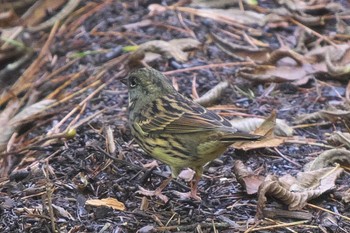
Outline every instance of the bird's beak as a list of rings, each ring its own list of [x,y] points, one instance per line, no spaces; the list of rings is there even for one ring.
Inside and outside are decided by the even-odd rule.
[[[126,85],[128,84],[128,77],[123,77],[125,78],[120,79],[121,82]]]

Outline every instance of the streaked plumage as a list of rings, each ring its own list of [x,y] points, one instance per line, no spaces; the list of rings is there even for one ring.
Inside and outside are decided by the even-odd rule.
[[[196,173],[196,177],[197,183],[202,173],[203,167],[206,163],[218,157],[226,150],[228,146],[237,141],[244,140],[256,140],[260,137],[246,133],[240,132],[232,126],[230,122],[213,112],[188,99],[176,91],[164,75],[155,69],[149,68],[143,68],[130,73],[128,78],[129,98],[129,120],[131,131],[134,136],[137,143],[151,156],[170,166],[172,171],[172,176],[176,177],[182,169],[188,167],[193,169]],[[195,189],[192,196],[196,196]]]

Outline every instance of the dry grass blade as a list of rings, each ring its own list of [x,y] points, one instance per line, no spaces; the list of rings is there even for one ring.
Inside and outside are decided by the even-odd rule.
[[[0,106],[1,106],[13,97],[13,95],[17,95],[27,89],[32,85],[33,81],[36,76],[35,75],[46,61],[46,55],[48,54],[49,48],[53,41],[58,28],[58,24],[56,23],[52,29],[48,38],[41,50],[40,53],[36,59],[26,70],[11,88],[0,97]]]
[[[238,0],[228,3],[233,9],[192,8],[188,0],[173,1],[167,6],[153,5],[148,1],[140,1],[16,0],[0,2],[1,8],[14,4],[0,15],[1,33],[0,52],[0,127],[5,138],[0,156],[0,232],[26,231],[39,232],[46,229],[50,231],[82,231],[151,232],[234,232],[275,232],[350,231],[349,215],[346,211],[350,201],[348,151],[344,149],[330,150],[340,146],[349,147],[350,111],[350,92],[349,73],[350,53],[348,21],[350,17],[346,1],[262,1]],[[128,88],[121,82],[133,67],[129,62],[134,58],[143,66],[150,66],[170,75],[182,94],[196,98],[196,91],[211,90],[198,99],[199,104],[209,106],[217,101],[221,105],[208,108],[227,118],[246,118],[235,121],[234,126],[243,131],[255,131],[262,135],[261,141],[238,145],[249,151],[229,149],[219,159],[209,164],[198,186],[203,201],[180,200],[172,190],[191,191],[184,183],[194,179],[188,170],[178,175],[188,181],[175,180],[164,193],[170,200],[165,204],[147,196],[135,195],[139,185],[145,188],[144,192],[155,189],[168,175],[166,165],[162,163],[155,166],[132,138],[128,124]],[[263,215],[273,219],[258,220],[254,218],[257,202],[256,198],[247,197],[245,193],[255,193],[259,186],[264,188],[269,209],[263,209]],[[99,207],[85,205],[90,196],[105,198],[111,194],[123,203],[116,202],[116,209],[107,207],[110,203],[98,200]],[[305,119],[314,123],[289,127],[290,121],[303,114],[318,111],[322,114]],[[25,114],[18,112],[37,103],[55,98],[53,103]],[[262,183],[261,174],[271,174],[299,174],[293,177],[275,177]],[[41,14],[26,18],[22,15],[30,6]],[[232,151],[246,160],[248,168],[230,156]],[[151,42],[139,57],[132,57],[135,50]],[[311,171],[298,173],[301,166],[310,161]],[[29,33],[26,28],[42,23],[40,31]],[[32,50],[32,58],[24,56],[19,46]],[[172,151],[166,151],[167,159],[180,160]],[[279,119],[273,114],[268,120],[263,120],[276,108]],[[271,203],[269,195],[286,203]],[[242,193],[237,191],[233,168]],[[234,56],[245,63],[230,61],[230,56]],[[19,127],[6,128],[12,122]],[[128,211],[115,210],[127,206]],[[216,4],[227,1],[211,0]],[[288,210],[288,205],[293,208],[304,210]],[[329,45],[327,38],[337,46]],[[307,202],[312,202],[320,206],[315,207]],[[335,168],[322,168],[336,164]],[[175,40],[187,37],[191,40]],[[160,141],[161,146],[170,143]],[[342,168],[342,176],[336,179]],[[25,22],[15,21],[22,17]],[[309,224],[298,220],[309,220]],[[174,140],[173,146],[180,147]],[[169,48],[164,49],[164,41]],[[68,7],[68,12],[61,14]],[[300,23],[296,24],[289,17]],[[331,137],[326,137],[336,130]]]
[[[28,30],[31,32],[35,32],[46,29],[52,26],[56,23],[67,17],[79,4],[81,0],[69,0],[67,4],[62,8],[62,10],[53,17],[46,21],[36,26],[28,27]]]
[[[63,4],[67,1],[61,0],[57,0],[59,1],[38,1],[25,11],[25,13],[21,16],[21,20],[22,20],[24,26],[33,26],[38,24],[39,23],[47,16],[48,10],[55,11],[57,11],[57,9],[61,8]]]
[[[268,226],[262,227],[253,228],[248,231],[245,232],[253,232],[257,231],[270,230],[278,228],[283,228],[293,226],[297,226],[302,225],[308,222],[309,221],[296,221],[298,222],[284,223]]]
[[[188,72],[198,70],[206,69],[221,68],[229,67],[234,66],[238,66],[251,65],[254,63],[250,62],[230,62],[228,63],[214,64],[210,64],[201,66],[197,66],[188,68],[179,69],[171,71],[163,72],[163,74],[168,75],[176,74],[177,73]]]
[[[2,133],[0,137],[0,153],[5,148],[7,143],[11,136],[20,126],[21,125],[27,122],[31,119],[36,115],[46,110],[51,104],[55,102],[55,100],[42,100],[42,101],[26,107],[10,119],[9,116],[13,115],[13,114],[7,112],[10,111],[17,111],[16,106],[12,105],[17,103],[19,102],[12,102],[6,109],[6,111],[2,112],[0,116],[2,119],[3,126]]]

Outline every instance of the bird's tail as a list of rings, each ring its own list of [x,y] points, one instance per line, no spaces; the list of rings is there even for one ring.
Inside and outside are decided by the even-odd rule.
[[[228,142],[245,141],[257,141],[261,139],[262,137],[263,136],[251,134],[247,132],[239,131],[238,131],[233,134],[228,134],[221,138],[221,141]]]

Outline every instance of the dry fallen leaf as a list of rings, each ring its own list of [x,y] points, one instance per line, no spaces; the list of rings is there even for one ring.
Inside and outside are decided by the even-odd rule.
[[[63,217],[67,219],[69,219],[75,221],[75,219],[68,211],[61,207],[54,204],[52,204],[53,208],[58,212],[59,216]]]
[[[313,68],[309,66],[284,66],[262,65],[255,65],[257,66],[245,67],[241,68],[237,70],[237,76],[244,78],[251,81],[266,83],[269,82],[281,83],[286,82],[292,82],[296,85],[302,85],[307,83],[312,73],[316,71],[310,68]]]
[[[304,85],[309,79],[317,74],[327,74],[331,77],[341,79],[348,79],[350,71],[350,45],[346,44],[342,44],[338,46],[326,46],[314,49],[303,55],[292,50],[282,47],[278,49],[247,47],[249,46],[241,45],[236,43],[232,43],[212,33],[211,36],[216,45],[229,55],[241,61],[254,61],[254,65],[244,67],[237,69],[237,76],[253,81],[260,82],[292,82],[296,85]]]
[[[182,170],[178,176],[178,178],[180,178],[186,181],[186,182],[190,182],[193,178],[195,173],[192,169],[187,168],[187,169]]]
[[[141,194],[145,196],[153,196],[155,195],[155,191],[148,190],[140,186],[139,185],[139,190],[135,193],[140,194]],[[157,194],[157,197],[161,199],[164,203],[167,203],[169,199],[168,198],[168,197],[161,193]]]
[[[211,105],[212,104],[221,97],[224,91],[229,85],[230,84],[226,81],[219,83],[203,95],[199,98],[195,99],[194,101],[199,104],[206,107]]]
[[[334,107],[330,107],[326,110],[321,110],[317,112],[312,113],[303,115],[298,117],[295,121],[296,124],[302,124],[300,123],[310,122],[321,119],[333,122],[340,120],[348,122],[350,122],[350,111],[348,110],[337,109]]]
[[[2,125],[2,132],[0,135],[0,151],[4,150],[8,141],[13,133],[17,130],[20,125],[25,123],[29,119],[47,109],[48,106],[55,102],[55,100],[51,100],[47,99],[48,100],[43,100],[31,105],[26,107],[14,116],[13,115],[18,109],[18,102],[10,102],[0,115],[0,122]]]
[[[237,119],[230,120],[230,121],[234,127],[242,131],[250,132],[256,130],[265,120],[266,119],[258,118],[240,118],[242,119],[237,118]],[[276,119],[276,124],[274,132],[275,135],[280,136],[292,136],[294,131],[292,127],[288,126],[288,125],[285,120],[281,119]]]
[[[336,148],[338,149],[333,149],[325,151],[322,153],[311,162],[305,165],[305,170],[307,171],[311,171],[327,167],[332,166],[336,163],[340,165],[345,167],[350,165],[350,151],[342,148]]]
[[[9,10],[5,10],[7,11],[1,10],[0,13],[0,28],[3,28],[12,27],[19,24],[19,18],[15,11],[12,9]]]
[[[22,17],[22,21],[24,26],[32,26],[36,25],[42,21],[48,15],[48,11],[55,11],[61,7],[67,1],[61,0],[48,0],[44,1],[39,1],[27,10],[25,14]]]
[[[238,182],[246,189],[247,194],[252,195],[250,194],[254,194],[258,192],[259,187],[264,180],[264,178],[265,177],[254,174],[249,168],[245,167],[245,166],[242,161],[238,160],[237,159],[234,163],[234,173]]]
[[[174,39],[170,41],[156,40],[146,42],[138,46],[135,46],[136,49],[129,59],[134,62],[137,60],[144,59],[150,62],[150,58],[146,56],[152,56],[154,60],[158,58],[153,54],[159,54],[168,59],[173,58],[180,62],[185,62],[188,58],[188,54],[184,51],[195,49],[200,46],[200,42],[194,39],[190,38],[183,38],[179,39]]]
[[[267,201],[267,196],[272,196],[280,200],[286,204],[288,204],[290,210],[299,210],[303,208],[307,203],[307,201],[315,198],[327,191],[334,189],[335,185],[335,181],[339,175],[343,172],[343,169],[339,167],[334,168],[330,167],[324,168],[313,171],[303,172],[298,174],[297,179],[295,179],[288,175],[288,183],[283,179],[269,174],[259,188],[259,193],[257,211],[257,217],[262,219],[263,215],[263,210]]]
[[[117,199],[113,198],[106,198],[104,199],[93,199],[87,200],[85,204],[88,205],[98,207],[102,206],[109,207],[114,208],[112,209],[123,211],[126,209],[124,204],[123,203],[118,201]]]
[[[348,149],[350,149],[350,133],[336,131],[327,136],[327,141],[330,145],[337,146],[343,146],[347,148]]]
[[[347,191],[343,193],[342,197],[342,201],[345,203],[350,203],[350,189],[347,190]]]
[[[263,136],[260,140],[251,142],[237,142],[232,145],[234,148],[238,149],[247,150],[261,148],[272,147],[276,147],[283,143],[285,139],[278,137],[274,136],[274,131],[276,123],[276,111],[275,111],[252,133],[254,134]]]
[[[166,7],[159,4],[151,4],[147,7],[150,11],[149,15],[155,15],[163,12],[169,10],[175,10],[179,12],[183,12],[191,14],[198,16],[212,19],[219,22],[226,23],[230,25],[244,24],[247,25],[254,25],[258,24],[262,26],[270,19],[264,14],[246,10],[244,11],[235,8],[221,9],[211,8],[213,9],[199,9],[187,7],[171,7],[173,6]]]
[[[250,47],[238,44],[239,43],[232,43],[224,39],[213,33],[211,33],[211,37],[217,46],[223,51],[227,54],[241,61],[250,60],[252,60],[257,63],[260,63],[268,61],[270,59],[272,50],[269,48],[258,48]]]

